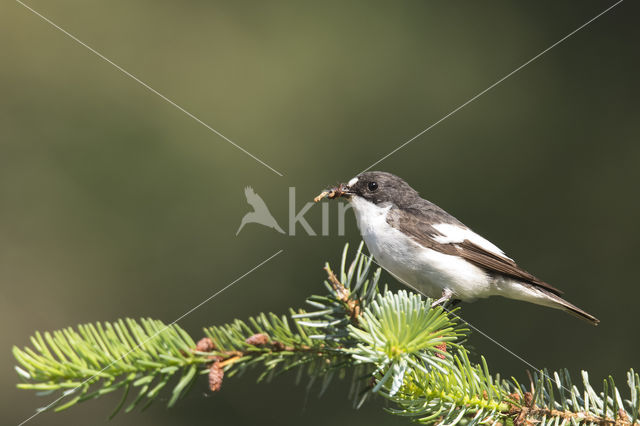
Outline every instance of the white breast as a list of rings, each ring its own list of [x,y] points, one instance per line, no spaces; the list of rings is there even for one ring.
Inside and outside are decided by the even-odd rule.
[[[410,287],[414,287],[431,297],[436,298],[440,297],[444,288],[448,288],[454,293],[455,297],[464,300],[469,300],[490,295],[491,287],[488,276],[479,268],[459,257],[445,254],[423,247],[409,237],[387,223],[386,218],[391,206],[382,207],[358,197],[353,197],[351,201],[360,231],[367,246],[377,263],[402,282]]]

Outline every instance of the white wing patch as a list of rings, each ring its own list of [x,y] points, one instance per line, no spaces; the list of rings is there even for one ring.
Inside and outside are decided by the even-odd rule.
[[[356,177],[352,178],[352,179],[348,181],[348,186],[350,187],[356,184],[358,180],[358,177]]]
[[[456,243],[460,243],[467,240],[489,252],[508,258],[501,249],[486,239],[479,235],[469,229],[455,225],[442,223],[442,224],[433,225],[434,228],[443,235],[434,238],[437,242],[443,244]]]

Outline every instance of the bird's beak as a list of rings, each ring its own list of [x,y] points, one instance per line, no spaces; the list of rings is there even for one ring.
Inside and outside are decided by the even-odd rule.
[[[324,191],[316,197],[314,199],[315,203],[326,197],[327,198],[332,199],[340,197],[350,198],[353,193],[347,184],[342,183],[338,186],[329,189]]]
[[[353,193],[348,185],[344,183],[341,183],[335,190],[335,196],[332,198],[341,197],[349,198],[351,197]]]

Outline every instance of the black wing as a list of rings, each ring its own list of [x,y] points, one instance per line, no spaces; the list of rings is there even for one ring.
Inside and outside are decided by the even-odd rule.
[[[431,225],[435,223],[450,223],[458,226],[465,227],[459,221],[447,214],[443,215],[444,211],[424,211],[416,209],[399,209],[393,208],[388,214],[387,221],[390,225],[411,236],[412,239],[423,246],[437,251],[446,254],[459,256],[490,273],[508,277],[525,282],[559,296],[562,292],[519,267],[512,259],[493,252],[488,251],[468,240],[443,244],[438,242],[434,239],[443,235]]]

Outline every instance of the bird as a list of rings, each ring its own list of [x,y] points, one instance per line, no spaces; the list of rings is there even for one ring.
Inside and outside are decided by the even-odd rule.
[[[254,211],[246,213],[242,219],[239,227],[236,233],[236,237],[240,233],[241,229],[248,223],[258,223],[274,229],[280,233],[285,234],[284,230],[280,227],[270,212],[263,199],[254,191],[252,187],[248,186],[245,189],[245,196],[248,204],[253,207]]]
[[[563,292],[522,269],[496,245],[473,231],[453,216],[435,204],[420,197],[419,193],[397,175],[381,171],[365,171],[349,181],[322,193],[315,199],[345,197],[355,212],[357,225],[369,251],[377,263],[404,284],[418,290],[435,301],[432,306],[452,304],[461,301],[469,302],[492,296],[499,296],[563,310],[594,325],[600,323],[597,318],[567,301],[562,296]]]

